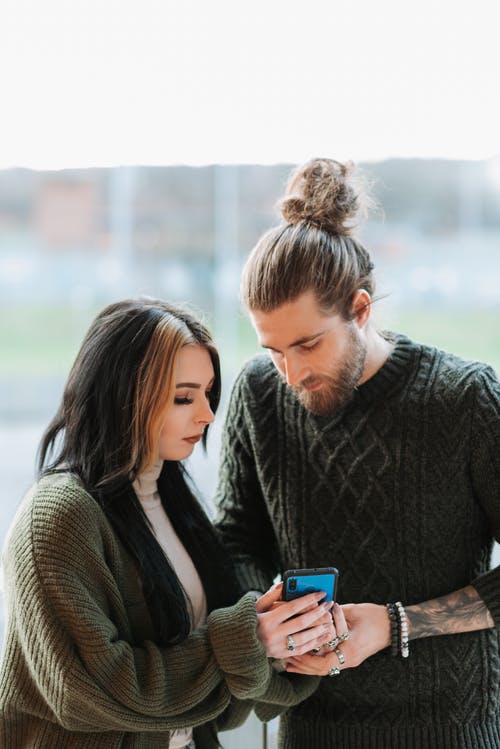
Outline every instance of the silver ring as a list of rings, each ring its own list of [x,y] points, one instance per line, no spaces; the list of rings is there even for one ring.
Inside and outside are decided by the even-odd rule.
[[[342,641],[340,637],[336,636],[333,640],[327,642],[326,644],[329,649],[334,650],[335,650],[340,643]]]
[[[349,631],[345,631],[341,636],[340,634],[340,638],[339,638],[341,642],[348,640],[350,637],[350,633]]]
[[[341,673],[339,668],[335,667],[334,667],[329,670],[328,675],[330,677],[339,675]]]
[[[290,651],[294,651],[296,646],[295,642],[292,635],[289,635],[287,638],[287,650]]]
[[[340,664],[343,665],[345,662],[345,657],[342,651],[338,648],[337,647],[334,651],[338,658]]]

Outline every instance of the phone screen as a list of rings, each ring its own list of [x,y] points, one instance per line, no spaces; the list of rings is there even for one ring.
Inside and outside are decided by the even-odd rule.
[[[283,600],[289,601],[312,592],[321,591],[325,591],[326,595],[322,602],[325,601],[330,602],[335,600],[335,596],[338,577],[338,569],[331,567],[327,568],[316,568],[291,570],[287,570],[283,576]]]

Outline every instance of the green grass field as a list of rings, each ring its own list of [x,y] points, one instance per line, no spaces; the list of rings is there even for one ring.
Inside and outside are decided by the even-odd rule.
[[[0,307],[0,333],[1,369],[2,375],[61,375],[68,371],[75,356],[85,331],[94,315],[94,310],[79,311],[68,307],[22,305],[20,306]]]
[[[491,364],[500,375],[500,317],[499,310],[485,308],[470,310],[442,310],[408,309],[395,311],[384,320],[384,324],[391,329],[404,333],[418,342],[431,344],[467,359],[479,360]]]

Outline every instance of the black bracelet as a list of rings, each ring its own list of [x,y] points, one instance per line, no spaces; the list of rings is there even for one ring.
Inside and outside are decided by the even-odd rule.
[[[394,656],[400,655],[405,658],[409,657],[409,647],[408,622],[406,613],[402,603],[398,601],[399,602],[386,604],[391,626],[391,654]]]
[[[396,606],[394,603],[387,603],[386,605],[390,621],[391,631],[391,656],[397,656],[399,652],[399,642],[400,638],[399,633],[399,619]]]

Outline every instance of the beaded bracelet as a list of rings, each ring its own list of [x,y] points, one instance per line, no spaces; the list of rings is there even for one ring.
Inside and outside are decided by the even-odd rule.
[[[403,658],[409,657],[409,647],[408,624],[407,616],[402,604],[400,601],[386,604],[391,626],[391,654],[396,657],[399,653]]]
[[[408,623],[406,613],[402,604],[399,600],[395,605],[397,610],[399,620],[400,636],[400,650],[402,658],[407,658],[409,655],[409,653]]]

